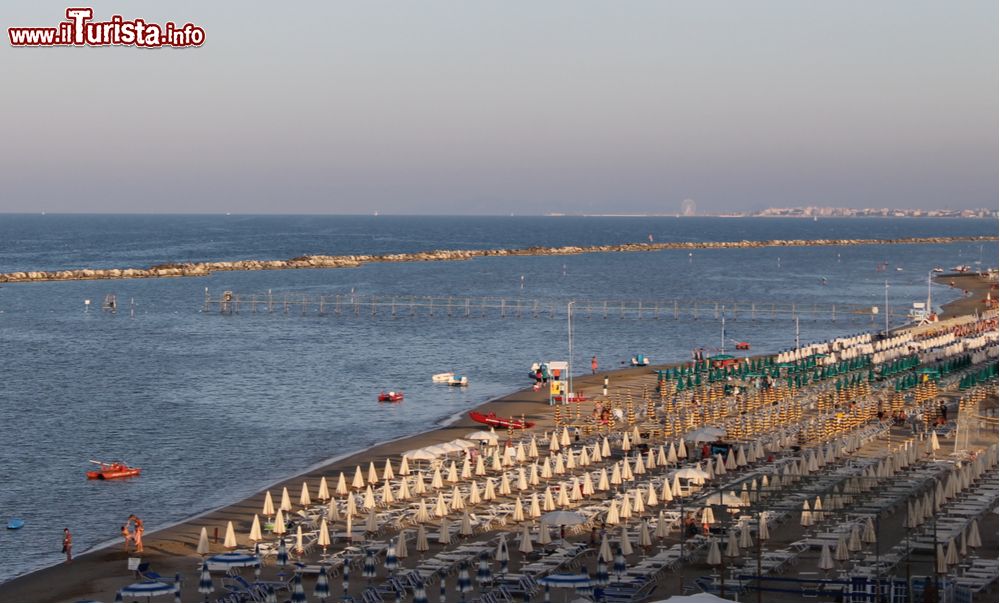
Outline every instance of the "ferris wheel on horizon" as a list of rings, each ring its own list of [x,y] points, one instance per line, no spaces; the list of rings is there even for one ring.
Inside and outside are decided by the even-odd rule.
[[[695,216],[697,212],[697,208],[696,203],[693,199],[687,198],[682,201],[681,208],[681,216]]]

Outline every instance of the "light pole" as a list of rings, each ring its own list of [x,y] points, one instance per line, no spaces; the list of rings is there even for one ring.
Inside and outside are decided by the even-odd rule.
[[[569,301],[567,307],[568,335],[568,348],[569,356],[567,366],[567,388],[566,393],[563,399],[564,404],[568,403],[572,392],[573,392],[572,383],[572,362],[573,354],[572,319],[572,308],[576,301]]]
[[[928,319],[932,310],[931,290],[932,278],[933,270],[928,271],[927,294],[926,310],[925,312]]]
[[[889,312],[888,301],[889,285],[887,280],[885,280],[885,336],[888,337],[889,335]]]

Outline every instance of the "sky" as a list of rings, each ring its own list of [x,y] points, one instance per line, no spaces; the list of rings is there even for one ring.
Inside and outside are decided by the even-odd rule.
[[[973,208],[998,206],[998,4],[995,0],[653,1],[549,1],[267,2],[6,0],[0,4],[2,28],[56,25],[68,6],[93,6],[97,21],[115,14],[155,22],[195,23],[207,32],[202,47],[181,49],[118,47],[16,48],[0,42],[0,111],[4,117],[0,153],[0,212],[408,213],[415,214],[677,213],[684,199],[694,199],[701,213],[809,205],[856,207]]]

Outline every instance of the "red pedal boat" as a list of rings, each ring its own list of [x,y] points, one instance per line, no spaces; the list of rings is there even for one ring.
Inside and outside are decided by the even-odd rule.
[[[91,462],[99,466],[98,470],[89,471],[85,474],[89,480],[105,480],[126,478],[139,476],[141,472],[141,468],[131,467],[123,462],[102,462],[91,460]]]
[[[515,429],[530,428],[534,426],[534,422],[524,422],[512,418],[508,419],[499,417],[493,412],[485,414],[473,411],[468,414],[473,421],[495,427],[506,428],[510,427]]]
[[[399,402],[404,399],[404,395],[402,392],[398,392],[392,391],[388,392],[382,391],[378,396],[378,402]]]

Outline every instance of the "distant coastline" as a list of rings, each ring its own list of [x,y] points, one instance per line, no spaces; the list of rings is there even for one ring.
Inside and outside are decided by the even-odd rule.
[[[785,239],[762,240],[644,243],[633,243],[606,245],[549,247],[539,246],[521,248],[466,250],[436,250],[423,252],[369,255],[307,255],[285,260],[247,260],[220,262],[165,263],[146,268],[77,269],[49,271],[23,271],[0,273],[0,283],[158,278],[173,277],[205,277],[215,272],[238,271],[351,268],[370,263],[389,263],[469,260],[474,258],[512,256],[551,256],[624,252],[644,252],[668,250],[732,249],[772,247],[800,247],[923,244],[947,244],[961,242],[975,242],[998,241],[998,236],[950,236],[883,239]]]

